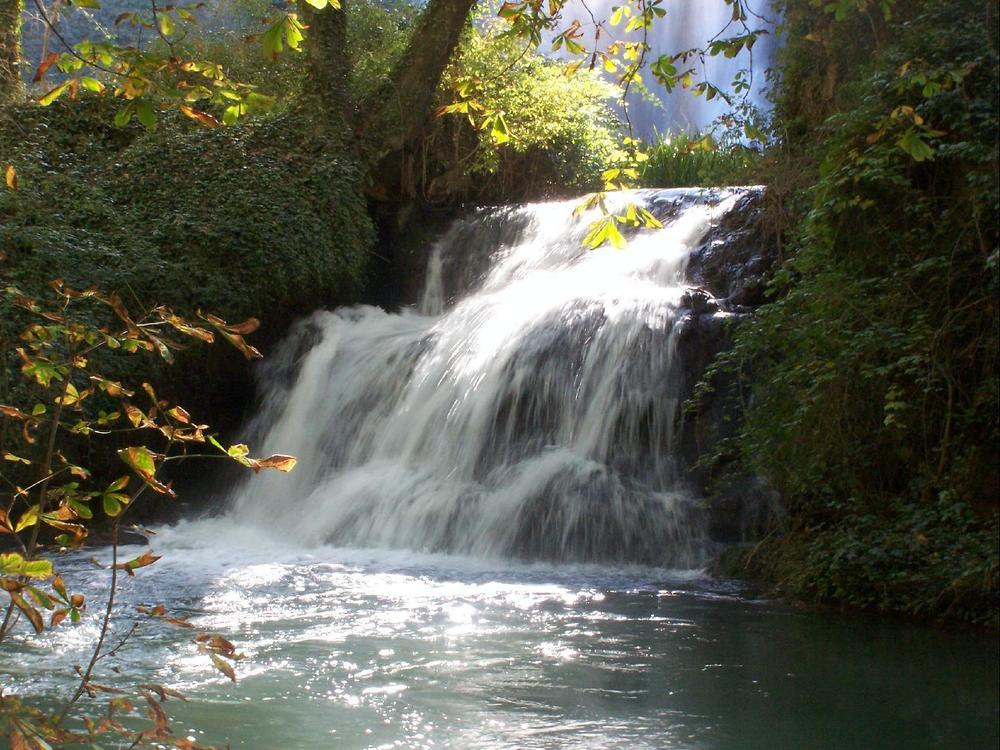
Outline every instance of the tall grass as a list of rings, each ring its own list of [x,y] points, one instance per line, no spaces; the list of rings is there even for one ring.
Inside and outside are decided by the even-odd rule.
[[[753,183],[755,168],[760,157],[758,153],[742,144],[718,145],[711,138],[682,133],[658,134],[653,144],[647,147],[648,160],[641,174],[641,184],[645,187],[707,187]]]

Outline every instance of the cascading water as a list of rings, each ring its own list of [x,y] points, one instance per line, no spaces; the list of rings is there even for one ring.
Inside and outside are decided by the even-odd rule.
[[[628,560],[692,568],[704,563],[709,549],[702,512],[685,487],[674,444],[681,394],[676,340],[687,319],[682,305],[687,261],[692,248],[745,191],[642,191],[629,197],[665,219],[665,229],[635,234],[626,250],[583,251],[580,241],[594,215],[573,217],[577,201],[488,210],[456,223],[433,249],[420,308],[393,315],[369,306],[316,314],[299,327],[265,373],[265,403],[256,425],[259,449],[296,454],[300,466],[289,476],[256,477],[236,494],[236,515],[308,543],[405,548],[477,555],[580,560]]]
[[[648,72],[642,74],[648,93],[634,86],[628,98],[630,118],[637,133],[647,138],[672,131],[701,132],[709,129],[715,119],[727,113],[733,105],[748,104],[760,109],[768,109],[765,95],[768,71],[778,42],[778,15],[771,0],[744,0],[742,6],[747,16],[745,22],[734,21],[732,4],[720,0],[666,0],[657,7],[665,12],[644,34],[649,47],[648,58],[652,62],[662,55],[673,56],[686,51],[707,49],[711,40],[742,36],[751,30],[763,32],[749,52],[745,50],[735,57],[694,55],[674,63],[679,70],[693,69],[696,81],[708,81],[734,96],[732,105],[719,97],[694,96],[691,89],[679,87],[668,93]],[[577,21],[587,42],[591,43],[599,22],[603,28],[598,34],[598,44],[607,44],[610,37],[637,42],[644,39],[643,30],[625,31],[625,20],[612,29],[607,23],[620,3],[616,0],[593,0],[585,6],[570,4],[564,9],[565,25]],[[747,88],[741,90],[730,85],[741,71]]]

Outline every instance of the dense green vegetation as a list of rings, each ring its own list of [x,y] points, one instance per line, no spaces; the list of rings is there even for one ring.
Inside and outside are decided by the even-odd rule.
[[[786,515],[765,541],[727,559],[730,569],[757,574],[793,596],[915,614],[997,621],[998,378],[997,87],[996,13],[990,4],[968,0],[896,2],[887,20],[875,8],[849,9],[839,21],[805,0],[788,0],[780,5],[790,31],[781,62],[784,86],[778,91],[775,129],[781,145],[770,154],[767,177],[783,206],[772,219],[784,230],[784,262],[770,286],[771,301],[735,330],[735,346],[721,364],[751,373],[741,392],[746,420],[736,444],[744,466],[766,477],[783,497]]]
[[[702,187],[753,184],[760,173],[760,155],[758,151],[740,141],[719,143],[710,135],[701,136],[682,133],[659,135],[646,149],[648,158],[643,165],[640,178],[642,185],[650,187]]]
[[[441,113],[428,124],[412,151],[405,188],[417,201],[435,204],[497,203],[576,194],[600,187],[600,174],[619,147],[620,127],[611,106],[618,93],[617,88],[589,70],[567,77],[562,64],[526,47],[514,37],[504,35],[501,23],[480,10],[466,27],[452,61],[435,93],[434,106]],[[353,61],[351,88],[355,99],[363,100],[379,89],[388,70],[399,60],[412,34],[416,16],[413,7],[405,3],[387,4],[366,0],[353,4],[347,32]],[[502,129],[484,127],[483,114],[502,113]],[[472,98],[472,103],[445,113],[451,104]]]
[[[439,117],[425,144],[432,171],[442,175],[428,186],[429,193],[481,203],[497,203],[578,194],[600,187],[599,176],[619,148],[620,128],[610,106],[617,95],[617,88],[589,70],[567,77],[562,64],[538,54],[524,54],[524,44],[503,35],[499,24],[482,19],[468,29],[438,93],[439,106],[448,106],[469,77],[480,81],[480,102],[486,109],[504,113],[507,140],[488,130],[475,130],[461,113]]]
[[[121,129],[110,124],[113,111],[104,99],[45,107],[23,105],[0,111],[0,162],[17,165],[18,189],[0,192],[0,246],[4,251],[3,278],[29,295],[40,296],[50,280],[60,277],[77,289],[91,285],[117,291],[137,309],[163,303],[181,310],[208,309],[232,321],[256,315],[264,320],[261,342],[276,341],[292,318],[321,306],[357,301],[366,281],[366,262],[373,229],[358,187],[361,178],[357,158],[333,144],[319,142],[291,111],[231,129],[207,130],[181,117],[165,117],[156,130],[148,131],[136,124]],[[195,356],[169,378],[175,395],[184,394],[189,407],[219,409],[219,396],[230,390],[246,391],[246,370],[231,353]],[[23,316],[5,314],[0,322],[0,339],[7,350],[24,324]],[[160,381],[156,371],[128,374]],[[0,400],[11,401],[6,386],[0,386]],[[238,414],[219,415],[231,422]]]

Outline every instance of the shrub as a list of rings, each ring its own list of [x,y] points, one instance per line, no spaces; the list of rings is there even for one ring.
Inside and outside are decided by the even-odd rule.
[[[791,87],[782,114],[810,127],[785,145],[792,151],[805,148],[819,168],[785,243],[786,262],[771,284],[771,301],[736,329],[735,346],[723,361],[754,375],[741,443],[744,461],[778,487],[788,507],[788,547],[768,545],[782,562],[782,579],[793,593],[897,611],[955,615],[980,621],[996,620],[998,452],[998,206],[996,122],[997,57],[984,28],[969,29],[977,3],[955,0],[946,2],[896,2],[892,25],[878,29],[880,48],[839,87],[835,114],[817,116],[815,102],[801,103],[802,90]],[[799,62],[815,53],[805,40],[785,52]],[[790,2],[796,19],[809,18],[807,3]]]
[[[547,196],[566,195],[601,187],[600,174],[618,150],[619,128],[610,103],[618,94],[617,88],[585,69],[567,76],[561,63],[525,49],[522,42],[497,34],[494,22],[480,19],[469,29],[450,68],[446,71],[439,94],[441,107],[456,101],[456,91],[472,84],[479,102],[488,111],[501,112],[510,140],[498,143],[492,128],[477,130],[463,113],[439,116],[422,147],[421,185],[424,196],[439,200],[446,197],[477,202],[506,202]]]
[[[682,132],[673,134],[659,135],[646,149],[649,158],[643,165],[640,181],[644,187],[701,187],[750,184],[754,182],[755,169],[759,160],[759,153],[743,143],[717,144],[710,136],[692,135]]]

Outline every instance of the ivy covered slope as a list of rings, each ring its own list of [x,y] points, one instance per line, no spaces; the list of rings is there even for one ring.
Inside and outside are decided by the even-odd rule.
[[[772,166],[772,181],[785,198],[786,262],[771,286],[772,301],[737,331],[727,362],[753,372],[746,424],[736,446],[749,468],[766,477],[783,496],[787,513],[764,543],[729,555],[728,568],[761,576],[795,596],[920,615],[996,623],[998,554],[998,328],[997,41],[995,4],[973,0],[898,0],[886,19],[877,3],[815,3],[808,0],[785,0],[782,8],[789,30],[777,116],[787,148]]]
[[[372,227],[358,186],[360,170],[350,152],[313,137],[292,112],[226,129],[205,129],[180,116],[164,115],[151,133],[137,123],[121,129],[112,124],[116,102],[95,98],[81,102],[58,102],[45,109],[32,103],[0,109],[0,163],[16,165],[18,189],[0,191],[0,277],[35,296],[56,277],[77,289],[93,284],[108,292],[117,291],[133,310],[164,304],[192,313],[199,308],[233,321],[257,316],[263,322],[255,341],[266,344],[280,335],[291,318],[321,306],[355,302],[363,288]],[[227,378],[247,376],[238,356],[199,353],[170,371],[170,380],[190,407],[229,407],[217,401],[235,386]],[[0,321],[0,338],[9,344],[21,323],[6,315]]]

